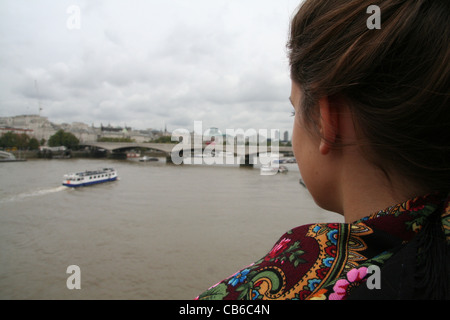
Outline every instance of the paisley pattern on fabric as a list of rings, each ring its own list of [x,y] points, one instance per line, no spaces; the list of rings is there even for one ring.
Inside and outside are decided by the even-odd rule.
[[[375,213],[351,224],[341,223],[319,223],[298,227],[284,234],[274,246],[269,253],[258,261],[212,287],[196,298],[201,300],[218,299],[282,300],[289,299],[295,300],[346,299],[352,291],[367,280],[369,266],[374,265],[382,266],[393,254],[394,249],[411,240],[422,228],[430,214],[442,207],[443,198],[435,194],[423,197],[419,197]],[[450,211],[449,202],[447,197],[441,217],[444,232],[450,242]]]

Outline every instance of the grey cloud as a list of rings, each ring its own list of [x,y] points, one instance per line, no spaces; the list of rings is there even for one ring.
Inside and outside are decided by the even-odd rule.
[[[33,16],[33,25],[39,25],[43,19],[50,19],[48,26],[38,33],[44,44],[33,38],[32,28],[24,25],[1,42],[6,49],[0,56],[0,79],[0,114],[18,106],[37,105],[38,98],[34,85],[37,80],[40,90],[40,98],[44,107],[43,115],[55,122],[57,117],[65,122],[78,121],[88,123],[97,122],[135,125],[141,128],[162,127],[165,123],[170,127],[192,127],[193,121],[200,120],[217,127],[237,127],[290,126],[288,98],[289,94],[289,79],[286,69],[284,46],[289,7],[295,8],[297,3],[292,0],[274,1],[233,2],[225,1],[137,1],[125,2],[111,1],[95,2],[79,0],[82,16],[81,30],[69,32],[64,25],[67,16],[64,4],[59,4],[44,14],[40,5],[31,4],[21,16]],[[14,25],[14,18],[6,17],[0,11],[0,31],[2,35]],[[18,11],[26,9],[12,0],[4,0]],[[286,8],[282,15],[273,11],[280,6]],[[52,26],[61,26],[52,32]]]

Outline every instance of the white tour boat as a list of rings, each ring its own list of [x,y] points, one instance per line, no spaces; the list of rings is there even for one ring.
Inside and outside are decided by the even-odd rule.
[[[81,172],[79,173],[73,173],[64,175],[63,185],[69,187],[78,187],[85,186],[117,180],[118,176],[116,170],[112,168],[105,168],[98,170]]]

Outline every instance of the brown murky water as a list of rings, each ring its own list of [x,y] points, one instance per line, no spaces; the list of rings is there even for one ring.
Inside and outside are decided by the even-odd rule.
[[[299,183],[299,173],[295,164],[289,166],[289,173],[272,176],[261,176],[258,169],[230,167],[188,165],[178,166],[159,163],[143,163],[127,161],[77,159],[73,160],[38,160],[16,163],[0,163],[0,299],[192,299],[212,285],[258,259],[267,252],[283,233],[292,228],[307,223],[344,220],[339,216],[319,209],[313,202],[309,194]],[[106,167],[117,168],[120,181],[75,190],[61,186],[62,176],[66,173]],[[80,266],[81,290],[68,290],[66,283],[69,275],[65,272],[70,265]]]

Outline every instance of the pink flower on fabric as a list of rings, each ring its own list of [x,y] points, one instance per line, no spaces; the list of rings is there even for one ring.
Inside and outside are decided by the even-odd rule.
[[[265,258],[265,259],[263,260],[268,261],[275,258],[282,252],[288,248],[288,244],[292,241],[290,239],[284,238],[277,244],[276,244]]]
[[[330,300],[342,300],[346,298],[354,288],[358,287],[367,274],[367,267],[362,267],[358,269],[355,268],[349,271],[346,275],[347,279],[341,279],[336,282],[333,288],[334,291],[329,297]]]

